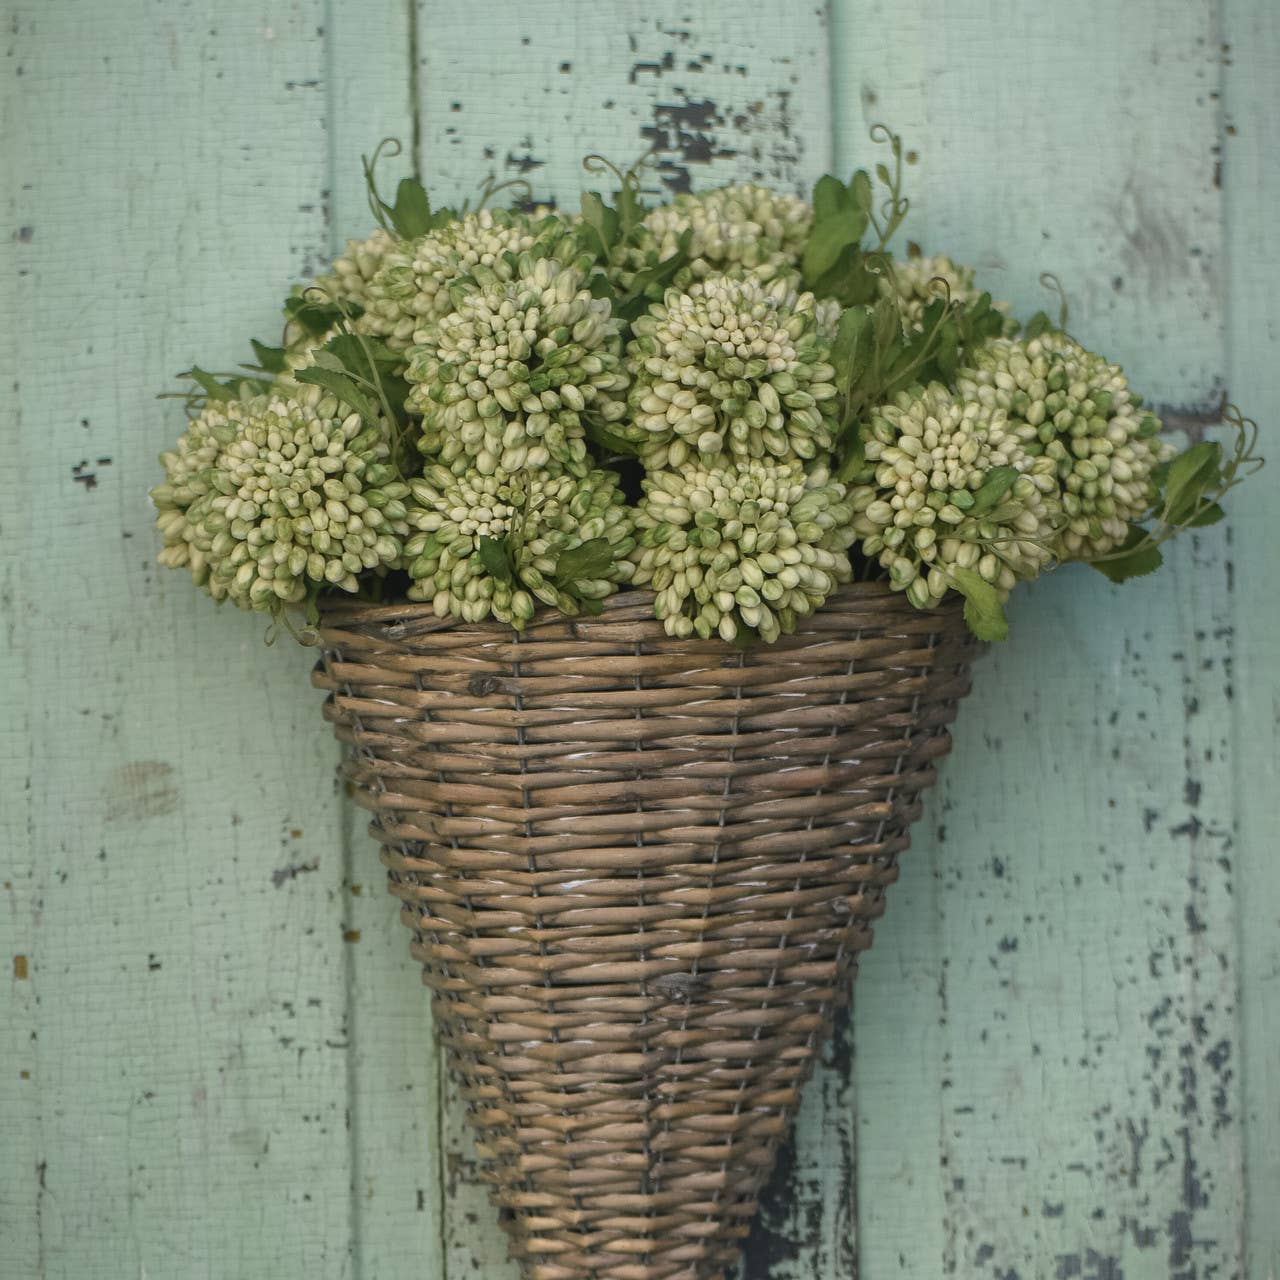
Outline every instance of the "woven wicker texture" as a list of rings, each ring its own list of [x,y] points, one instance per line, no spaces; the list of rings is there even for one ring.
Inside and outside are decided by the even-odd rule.
[[[643,594],[618,595],[592,620],[539,614],[521,637],[499,624],[440,623],[426,605],[333,604],[324,615],[315,684],[329,692],[325,713],[351,751],[344,769],[357,799],[375,814],[373,830],[434,998],[435,1019],[459,1078],[512,1248],[529,1280],[704,1280],[729,1274],[804,1083],[876,917],[939,757],[975,650],[957,608],[923,613],[877,584],[853,584],[778,644],[739,651],[719,643],[667,638]]]

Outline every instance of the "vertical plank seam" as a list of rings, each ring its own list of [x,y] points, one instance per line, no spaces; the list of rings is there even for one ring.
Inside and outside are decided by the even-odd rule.
[[[413,176],[418,182],[422,182],[423,171],[422,154],[422,115],[420,85],[420,61],[418,0],[407,0],[407,44],[409,64],[408,86],[411,133],[409,149]]]
[[[357,1053],[356,988],[356,957],[354,945],[348,941],[357,927],[351,886],[354,882],[354,843],[353,817],[340,782],[337,789],[340,877],[338,889],[340,896],[339,918],[342,952],[343,1025],[346,1053],[344,1076],[345,1099],[344,1112],[347,1138],[348,1250],[352,1280],[363,1280],[362,1203],[358,1185],[361,1170],[360,1115]],[[325,87],[323,108],[326,143],[326,183],[322,197],[328,258],[331,262],[339,255],[340,237],[334,210],[338,187],[336,14],[333,0],[323,0],[322,68]],[[337,763],[341,764],[344,748],[338,747]]]
[[[1215,42],[1218,64],[1217,93],[1217,136],[1220,179],[1218,194],[1222,229],[1220,265],[1223,349],[1222,374],[1225,400],[1232,396],[1231,382],[1234,372],[1231,354],[1237,330],[1233,290],[1232,200],[1234,172],[1228,150],[1228,126],[1232,124],[1228,95],[1228,69],[1227,42],[1235,32],[1228,18],[1228,0],[1215,0]],[[1251,1275],[1249,1223],[1252,1207],[1248,1141],[1245,1137],[1249,1096],[1248,1059],[1244,1044],[1249,1033],[1245,1013],[1244,965],[1247,961],[1245,912],[1239,905],[1240,879],[1231,898],[1236,962],[1232,978],[1233,1013],[1232,1026],[1240,1068],[1236,1076],[1238,1129],[1240,1142],[1236,1166],[1231,1172],[1239,1198],[1233,1245],[1240,1275]],[[1236,847],[1244,801],[1240,762],[1245,748],[1241,700],[1232,697],[1229,710],[1229,766],[1231,779],[1231,851],[1233,876],[1241,861]],[[1231,671],[1235,671],[1236,637],[1243,621],[1240,599],[1231,588],[1232,526],[1225,529],[1229,635],[1225,644]],[[1257,1259],[1259,1272],[1264,1260]]]

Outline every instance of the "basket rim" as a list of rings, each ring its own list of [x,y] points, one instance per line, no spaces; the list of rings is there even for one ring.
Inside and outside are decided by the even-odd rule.
[[[381,628],[392,636],[416,636],[462,629],[502,640],[518,640],[534,631],[559,626],[571,635],[582,627],[598,627],[613,622],[631,625],[652,623],[656,636],[667,636],[662,624],[652,611],[653,591],[633,589],[607,596],[600,615],[566,615],[553,606],[541,605],[522,631],[492,617],[473,623],[454,617],[438,618],[430,601],[414,601],[402,598],[387,602],[373,602],[335,594],[322,595],[317,602],[320,613],[319,631],[321,640],[328,629]],[[963,620],[963,599],[953,594],[932,609],[922,610],[911,604],[903,592],[894,590],[885,580],[854,581],[838,587],[804,623],[822,625],[823,616],[836,617],[840,604],[873,603],[886,619],[915,619],[920,626],[927,619],[937,619],[933,629],[943,631],[955,626],[967,627]],[[715,637],[703,642],[692,637],[682,643],[714,644],[730,652],[734,647]]]

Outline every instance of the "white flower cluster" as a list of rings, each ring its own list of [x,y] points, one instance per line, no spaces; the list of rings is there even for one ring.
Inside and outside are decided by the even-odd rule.
[[[1141,409],[1141,398],[1131,391],[1121,368],[1058,332],[1027,340],[996,339],[978,352],[972,368],[959,373],[958,394],[1007,413],[1013,421],[1026,424],[1056,470],[1066,522],[1053,548],[1056,558],[1088,560],[1109,552],[1128,535],[1130,521],[1146,516],[1156,497],[1153,471],[1173,454],[1173,447],[1159,440],[1160,422],[1155,414]]]
[[[425,326],[408,354],[409,409],[423,415],[422,449],[461,475],[473,470],[481,476],[544,469],[551,461],[581,474],[588,467],[583,424],[592,416],[606,424],[624,416],[627,379],[621,360],[620,322],[612,315],[609,299],[593,297],[586,272],[552,258],[526,253],[500,271],[478,267],[452,290],[452,309]]]
[[[976,285],[974,269],[955,262],[946,255],[925,256],[913,254],[904,259],[893,261],[891,273],[880,276],[880,289],[883,296],[896,297],[905,327],[909,330],[922,329],[925,308],[940,296],[962,304],[976,301],[984,291]],[[994,301],[993,306],[999,310],[1007,310],[1008,303]],[[946,283],[946,291],[937,283],[938,279]]]
[[[363,308],[367,306],[369,285],[389,254],[396,248],[397,240],[387,231],[380,228],[365,240],[349,240],[343,252],[334,262],[329,271],[316,280],[315,287],[321,295],[347,307],[354,305]]]
[[[634,584],[651,586],[656,593],[655,612],[670,636],[734,639],[747,627],[769,643],[795,628],[797,619],[813,612],[839,584],[850,579],[850,566],[845,550],[851,540],[850,516],[843,485],[830,481],[822,467],[808,474],[797,460],[753,459],[738,461],[722,458],[649,473],[644,482],[645,495],[635,516],[639,537]]]
[[[382,423],[367,427],[332,396],[310,385],[288,396],[264,395],[245,400],[211,402],[191,423],[175,449],[160,456],[168,479],[151,492],[165,544],[160,563],[189,569],[195,581],[217,599],[230,598],[241,606],[272,611],[307,598],[309,584],[327,584],[354,592],[361,572],[396,564],[407,532],[406,485],[395,480]]]
[[[634,323],[635,337],[628,347],[628,363],[632,379],[630,437],[641,444],[647,467],[676,468],[695,456],[713,457],[723,452],[741,458],[814,458],[831,447],[836,395],[828,346],[819,335],[813,296],[750,280],[711,275],[683,290],[673,288]]]
[[[382,338],[396,351],[410,346],[425,322],[446,316],[454,308],[448,286],[478,267],[495,267],[506,253],[520,253],[533,248],[540,234],[556,227],[556,220],[502,210],[483,209],[386,252],[379,269],[366,284],[362,304],[366,310],[359,323],[363,331]]]
[[[711,274],[750,275],[765,282],[780,276],[794,278],[812,225],[812,211],[806,202],[795,196],[750,183],[736,183],[698,194],[677,194],[671,203],[652,210],[645,218],[645,228],[652,236],[659,261],[674,254],[685,231],[691,232],[688,279],[698,279]]]
[[[856,486],[849,495],[855,514],[853,526],[865,555],[878,558],[894,588],[903,590],[917,608],[933,607],[956,585],[953,569],[973,569],[1004,596],[1019,579],[1034,577],[1052,560],[1050,549],[1060,518],[1054,463],[1034,449],[1035,431],[995,407],[957,397],[938,383],[902,394],[873,413],[865,453],[873,472],[873,482]]]
[[[522,471],[516,474],[459,476],[437,463],[410,484],[415,502],[409,518],[417,531],[406,544],[405,559],[411,580],[409,598],[431,601],[438,616],[455,616],[474,623],[490,616],[522,628],[540,601],[571,615],[580,612],[584,601],[598,601],[613,593],[633,572],[628,555],[634,545],[632,516],[611,473],[595,470],[582,477]]]

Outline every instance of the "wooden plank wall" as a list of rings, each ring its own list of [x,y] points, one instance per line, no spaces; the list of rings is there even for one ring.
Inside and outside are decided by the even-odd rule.
[[[276,324],[273,299],[368,227],[357,156],[393,133],[435,192],[461,197],[484,175],[525,178],[536,197],[575,202],[588,150],[627,162],[652,147],[671,187],[749,176],[804,190],[820,172],[868,162],[867,127],[881,118],[909,136],[914,238],[965,257],[1023,310],[1044,304],[1038,272],[1057,272],[1079,336],[1117,355],[1181,428],[1200,432],[1226,394],[1270,425],[1280,419],[1280,253],[1272,226],[1280,180],[1269,132],[1280,111],[1280,20],[1269,0],[997,0],[837,0],[831,5],[494,0],[486,6],[316,0],[9,1],[0,100],[5,203],[0,598],[4,610],[0,914],[7,970],[0,982],[0,1274],[18,1277],[513,1277],[434,1045],[421,989],[361,822],[341,802],[303,651],[263,645],[258,621],[214,608],[156,567],[145,494],[179,415],[152,395],[192,359],[225,367]],[[1214,1280],[1279,1273],[1280,863],[1275,860],[1278,579],[1264,524],[1279,491],[1274,469],[1233,504],[1231,523],[1179,546],[1162,576],[1116,591],[1088,571],[1064,571],[1018,596],[1012,639],[986,660],[845,1024],[827,1052],[749,1248],[744,1275],[762,1280],[959,1276]]]

